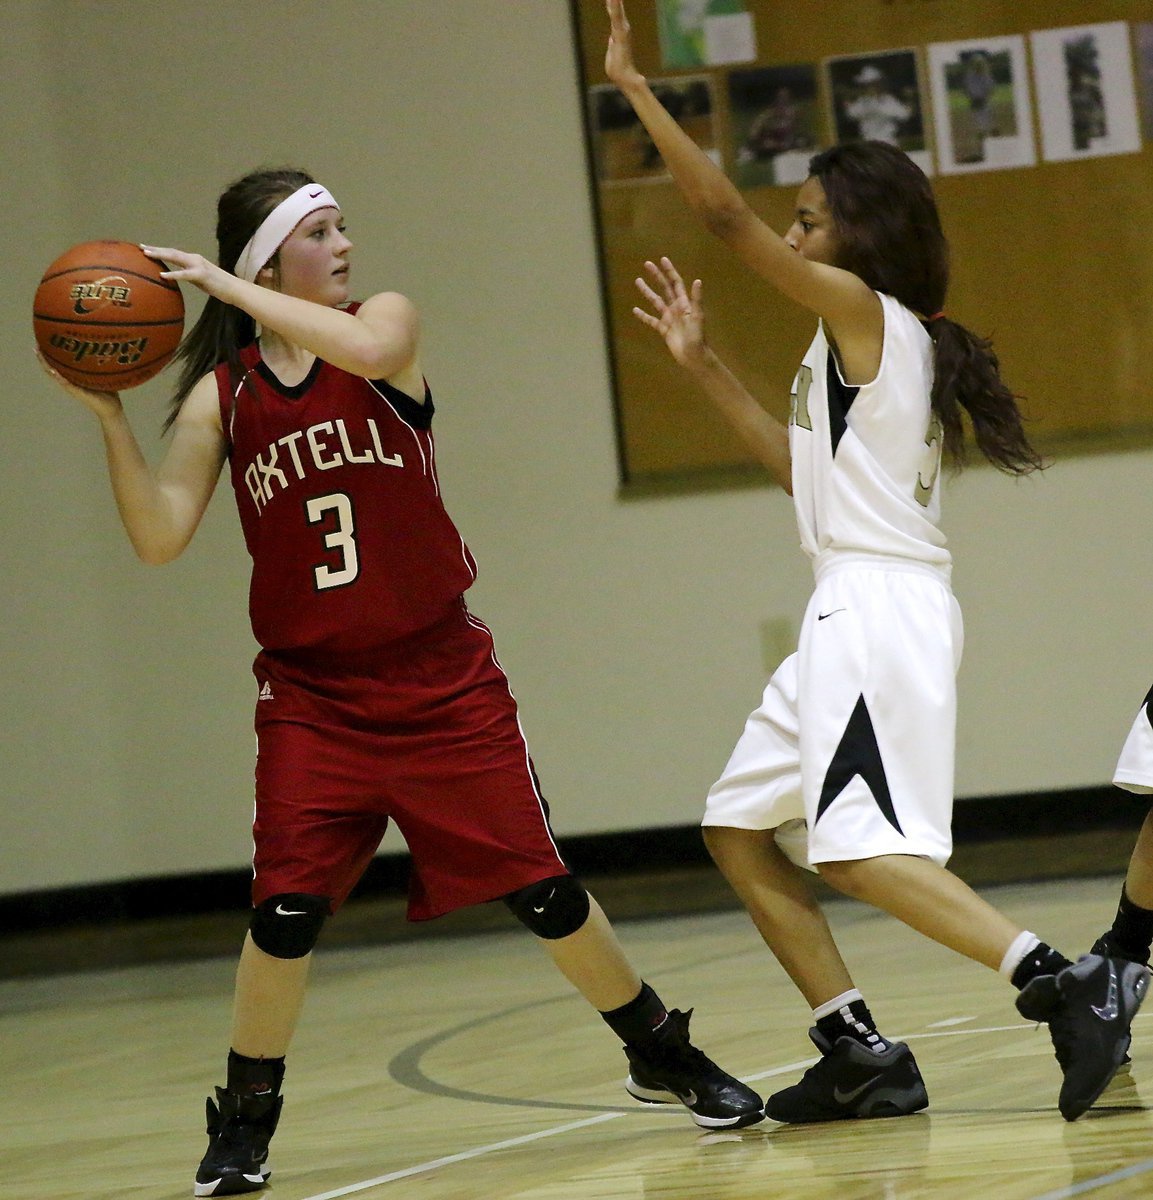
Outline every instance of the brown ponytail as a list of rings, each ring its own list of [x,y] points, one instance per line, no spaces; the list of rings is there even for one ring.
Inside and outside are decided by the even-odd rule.
[[[929,180],[907,155],[889,144],[872,141],[842,143],[813,157],[808,170],[820,182],[836,225],[840,249],[838,265],[856,274],[874,290],[890,295],[915,313],[932,314],[925,324],[935,347],[935,373],[931,403],[944,428],[946,457],[959,469],[966,461],[963,413],[967,413],[979,451],[996,467],[1016,476],[1044,468],[1044,461],[1028,441],[1016,397],[1000,377],[998,359],[989,342],[943,314],[949,277],[949,252]]]
[[[931,403],[944,429],[944,450],[950,461],[960,469],[967,458],[962,412],[967,412],[978,449],[990,463],[1009,474],[1021,475],[1045,468],[1045,462],[1027,438],[1016,397],[1000,377],[998,359],[989,340],[979,336],[945,316],[927,326],[935,345],[935,372]]]

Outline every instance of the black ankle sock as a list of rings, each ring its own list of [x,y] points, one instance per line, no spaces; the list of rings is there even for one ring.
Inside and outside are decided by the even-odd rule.
[[[1147,962],[1153,942],[1153,911],[1140,907],[1133,902],[1123,888],[1116,916],[1109,934],[1109,941],[1120,954],[1135,961]]]
[[[863,999],[856,999],[816,1021],[816,1028],[832,1046],[840,1038],[848,1036],[872,1051],[881,1052],[893,1045],[879,1033],[869,1010]]]
[[[285,1058],[252,1058],[242,1055],[230,1049],[228,1057],[226,1090],[242,1097],[269,1096],[278,1096],[285,1071]]]
[[[1019,989],[1023,988],[1036,977],[1044,975],[1055,975],[1071,964],[1070,960],[1044,942],[1040,942],[1033,950],[1026,954],[1014,970],[1011,977],[1011,983]]]
[[[653,989],[646,983],[642,983],[641,990],[633,1000],[613,1010],[601,1012],[601,1017],[623,1043],[630,1045],[642,1044],[653,1037],[656,1030],[664,1024],[668,1016],[665,1006]]]

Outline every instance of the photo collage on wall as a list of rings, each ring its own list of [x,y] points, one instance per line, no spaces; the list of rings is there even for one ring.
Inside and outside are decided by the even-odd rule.
[[[742,0],[656,0],[664,69],[681,73],[650,81],[655,94],[697,144],[743,188],[796,185],[805,180],[810,157],[831,144],[859,139],[883,140],[899,146],[927,173],[952,174],[1031,167],[1037,163],[1140,152],[1144,140],[1153,140],[1153,23],[1106,22],[828,58],[818,63],[758,65],[755,24]],[[588,89],[596,177],[604,185],[668,181],[662,159],[624,97],[610,84]]]

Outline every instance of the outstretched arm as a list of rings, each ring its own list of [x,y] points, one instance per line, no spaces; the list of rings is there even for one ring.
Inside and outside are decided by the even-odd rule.
[[[646,261],[645,266],[656,288],[639,277],[635,283],[653,311],[634,306],[633,312],[642,323],[660,334],[673,358],[694,380],[760,462],[768,468],[779,485],[792,494],[790,446],[786,426],[766,412],[709,346],[705,338],[701,280],[696,279],[688,289],[670,259],[663,257],[658,264]]]
[[[605,63],[607,77],[621,90],[648,131],[685,200],[711,233],[720,238],[750,267],[789,298],[838,325],[871,311],[868,290],[860,279],[845,270],[806,260],[753,212],[736,186],[665,110],[634,63],[629,25],[622,0],[606,0],[611,26]]]
[[[208,375],[194,387],[173,425],[172,436],[166,455],[155,472],[147,461],[132,430],[117,394],[91,391],[68,383],[39,355],[42,367],[68,394],[79,400],[98,417],[104,442],[110,483],[122,522],[139,559],[150,564],[161,564],[176,558],[189,543],[207,507],[225,459],[225,441],[220,422],[215,378]]]
[[[192,284],[208,294],[249,314],[259,325],[270,328],[295,345],[302,346],[324,360],[361,378],[391,380],[408,390],[403,381],[410,374],[418,376],[419,319],[414,304],[395,291],[376,294],[362,304],[356,315],[243,280],[199,255],[172,248],[142,246],[148,256],[170,265],[163,278]]]

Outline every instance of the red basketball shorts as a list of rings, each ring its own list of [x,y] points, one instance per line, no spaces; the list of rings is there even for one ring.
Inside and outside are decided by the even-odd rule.
[[[341,660],[322,654],[260,653],[254,665],[259,697],[256,707],[257,756],[253,904],[291,891],[331,897],[333,912],[344,902],[377,850],[391,818],[404,837],[413,860],[407,917],[416,921],[494,898],[566,871],[552,834],[507,678],[496,659],[491,633],[462,606],[437,625],[386,649]]]

